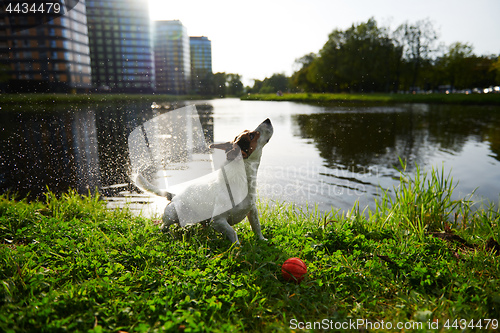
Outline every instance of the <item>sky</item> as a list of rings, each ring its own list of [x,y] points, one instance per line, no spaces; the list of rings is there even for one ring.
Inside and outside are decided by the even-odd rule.
[[[207,36],[212,42],[212,60],[213,72],[236,73],[242,75],[244,85],[253,85],[253,79],[262,80],[276,73],[290,75],[298,69],[295,60],[307,54],[319,52],[327,40],[330,33],[335,29],[346,30],[354,24],[366,22],[369,18],[374,17],[379,26],[391,27],[391,32],[404,22],[414,23],[419,20],[430,19],[439,35],[439,42],[447,46],[455,42],[467,43],[473,46],[473,52],[477,55],[500,54],[500,0],[421,0],[417,1],[397,0],[266,0],[240,1],[226,0],[149,0],[151,20],[180,20],[186,28],[189,36]]]

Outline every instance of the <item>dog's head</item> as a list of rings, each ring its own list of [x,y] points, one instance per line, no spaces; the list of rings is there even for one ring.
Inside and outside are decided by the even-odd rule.
[[[246,130],[239,134],[233,141],[219,144],[213,144],[209,147],[225,150],[227,159],[230,160],[234,160],[238,155],[241,152],[243,159],[249,159],[252,155],[260,157],[262,149],[272,136],[273,132],[273,127],[269,118],[263,122],[253,131]]]

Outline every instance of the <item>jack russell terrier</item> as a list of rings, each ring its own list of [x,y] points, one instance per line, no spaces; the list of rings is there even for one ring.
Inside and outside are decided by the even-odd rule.
[[[273,133],[273,127],[270,120],[266,119],[253,131],[246,130],[241,133],[231,142],[210,145],[210,148],[223,149],[226,155],[226,164],[216,172],[215,180],[190,182],[181,192],[175,195],[164,190],[159,189],[150,183],[141,175],[136,180],[137,185],[142,189],[168,198],[171,202],[166,206],[162,219],[161,229],[166,232],[171,224],[177,223],[182,226],[199,222],[208,222],[212,220],[212,228],[225,235],[233,244],[240,245],[237,234],[232,226],[240,222],[247,216],[253,231],[260,240],[266,240],[262,234],[258,211],[256,207],[256,185],[257,173],[262,154],[262,149],[269,141]],[[206,212],[210,212],[211,218],[195,218],[197,212],[203,212],[197,216],[206,216]],[[232,205],[227,206],[228,196]],[[184,216],[191,216],[187,220]]]

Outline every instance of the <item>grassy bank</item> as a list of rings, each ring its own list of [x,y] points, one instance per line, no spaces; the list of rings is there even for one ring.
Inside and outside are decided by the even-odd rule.
[[[285,94],[281,97],[274,94],[252,94],[241,97],[242,100],[283,101],[290,101],[308,103],[347,105],[351,104],[362,105],[409,103],[430,103],[476,105],[500,105],[500,94],[473,94],[469,95],[461,94],[415,94],[362,94],[298,93],[296,94]],[[171,103],[179,101],[210,99],[214,97],[183,95],[179,96],[159,94],[97,94],[0,94],[0,107],[25,106],[33,105],[37,107],[44,106],[55,106],[63,104],[85,105],[99,103],[131,102],[160,103]]]
[[[403,325],[410,331],[428,331],[429,325],[437,325],[439,332],[459,331],[460,325],[493,330],[500,316],[500,252],[493,252],[500,235],[500,212],[495,208],[474,209],[467,200],[453,201],[449,197],[454,187],[452,179],[438,172],[427,175],[418,172],[412,179],[402,171],[400,185],[390,197],[388,191],[378,200],[376,209],[364,214],[355,207],[347,214],[335,210],[327,214],[297,210],[293,205],[260,203],[261,220],[268,242],[256,242],[247,222],[237,226],[242,246],[237,249],[211,229],[197,226],[162,235],[151,220],[134,217],[126,211],[107,211],[102,201],[94,197],[82,197],[72,192],[58,197],[48,192],[44,202],[17,201],[7,196],[0,197],[0,332],[102,332],[209,331],[213,332],[286,331],[321,324],[321,328],[346,328],[352,330],[378,328],[383,331]],[[301,257],[308,265],[308,274],[301,284],[286,282],[281,277],[280,266],[288,257]]]
[[[130,102],[145,102],[149,103],[156,102],[156,103],[203,99],[209,99],[209,97],[184,95],[179,96],[160,94],[96,94],[91,94],[0,94],[0,106],[6,106],[32,104],[38,106],[47,106],[61,104],[82,104],[82,105],[99,103]]]
[[[278,101],[289,101],[309,103],[330,104],[353,104],[360,105],[410,103],[430,103],[451,104],[474,105],[500,105],[500,94],[430,94],[380,94],[376,93],[372,94],[335,94],[327,93],[323,94],[319,93],[298,93],[296,94],[283,94],[283,96],[278,96],[275,94],[253,94],[242,97],[242,99],[247,100]]]

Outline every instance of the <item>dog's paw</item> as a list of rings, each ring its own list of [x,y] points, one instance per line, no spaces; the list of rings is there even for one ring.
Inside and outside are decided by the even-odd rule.
[[[259,237],[259,240],[262,241],[268,241],[268,239],[264,237]]]
[[[160,223],[159,226],[160,231],[164,232],[165,233],[169,232],[169,227],[171,226],[167,225],[166,225],[162,223]]]

